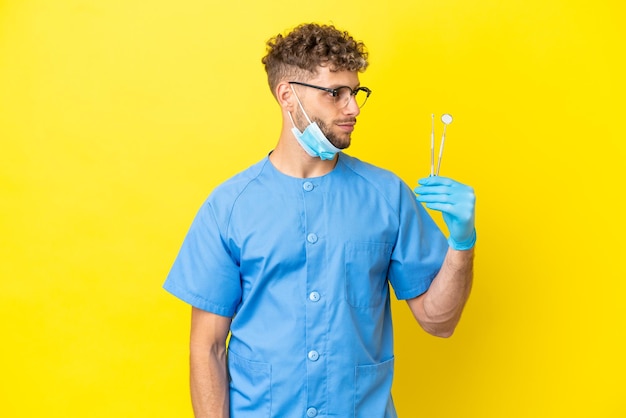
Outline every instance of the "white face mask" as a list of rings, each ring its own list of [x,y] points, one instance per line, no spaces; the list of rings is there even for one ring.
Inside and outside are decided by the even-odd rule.
[[[341,150],[332,145],[323,133],[316,122],[311,122],[292,86],[292,89],[302,111],[309,124],[302,133],[299,131],[294,122],[290,111],[288,114],[293,125],[292,132],[300,145],[311,157],[318,157],[323,160],[330,160]]]

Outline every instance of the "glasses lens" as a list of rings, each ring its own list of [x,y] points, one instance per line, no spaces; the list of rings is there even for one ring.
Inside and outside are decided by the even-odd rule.
[[[368,92],[360,89],[358,89],[355,91],[348,87],[341,87],[337,89],[337,95],[335,98],[335,103],[337,107],[342,108],[347,107],[353,95],[356,103],[359,108],[363,106],[367,100],[368,96]]]
[[[352,90],[348,87],[341,87],[337,89],[337,95],[335,98],[335,103],[337,107],[342,108],[347,106],[351,98],[352,94]]]
[[[366,102],[368,98],[368,92],[360,89],[355,92],[355,96],[354,98],[359,108],[361,108]]]

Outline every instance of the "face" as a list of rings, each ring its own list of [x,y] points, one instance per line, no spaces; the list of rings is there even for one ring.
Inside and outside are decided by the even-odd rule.
[[[345,108],[338,108],[334,103],[334,99],[330,93],[313,88],[296,85],[292,85],[310,120],[317,123],[324,134],[333,145],[340,149],[345,149],[350,145],[352,133],[356,123],[356,118],[361,110],[352,98]],[[332,72],[325,67],[321,67],[315,77],[304,82],[310,84],[330,88],[336,88],[342,86],[348,86],[354,89],[360,85],[357,73],[348,71]],[[309,124],[299,106],[297,106],[294,115],[296,125],[301,131]]]

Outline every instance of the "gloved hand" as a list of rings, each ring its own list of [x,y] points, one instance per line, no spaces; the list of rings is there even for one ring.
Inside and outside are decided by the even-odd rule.
[[[445,177],[437,176],[431,176],[418,181],[419,186],[413,191],[417,194],[416,199],[420,202],[425,203],[426,207],[433,210],[441,211],[450,234],[448,242],[453,249],[462,251],[471,249],[474,245],[476,240],[475,221],[475,196],[473,188]]]

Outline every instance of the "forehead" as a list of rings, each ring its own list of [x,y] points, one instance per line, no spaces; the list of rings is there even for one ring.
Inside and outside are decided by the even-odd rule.
[[[309,83],[315,84],[319,84],[320,86],[331,87],[346,86],[355,87],[359,85],[359,81],[358,72],[354,71],[338,71],[334,72],[329,70],[328,67],[319,67],[313,78],[309,80]]]

